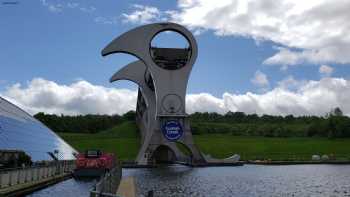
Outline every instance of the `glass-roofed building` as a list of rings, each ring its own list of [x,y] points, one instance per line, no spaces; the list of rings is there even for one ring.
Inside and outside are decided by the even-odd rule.
[[[0,97],[0,150],[21,150],[31,157],[32,161],[51,160],[54,158],[50,154],[56,156],[60,160],[70,160],[75,158],[74,155],[76,151],[62,139],[39,121],[18,107],[6,100]]]

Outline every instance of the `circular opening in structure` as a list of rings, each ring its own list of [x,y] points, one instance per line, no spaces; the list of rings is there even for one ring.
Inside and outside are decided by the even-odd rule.
[[[174,31],[169,30],[160,32],[152,39],[150,48],[151,56],[154,62],[160,67],[164,69],[170,70],[174,70],[179,69],[185,66],[191,57],[191,47],[189,41],[181,34]]]

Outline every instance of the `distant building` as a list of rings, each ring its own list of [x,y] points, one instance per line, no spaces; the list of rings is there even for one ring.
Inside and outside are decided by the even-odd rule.
[[[62,139],[39,121],[18,107],[6,100],[0,97],[0,151],[8,155],[13,150],[11,154],[17,154],[16,151],[23,151],[30,157],[33,162],[44,160],[53,160],[53,157],[49,153],[56,155],[59,160],[66,160],[75,159],[74,155],[77,151],[70,146]]]

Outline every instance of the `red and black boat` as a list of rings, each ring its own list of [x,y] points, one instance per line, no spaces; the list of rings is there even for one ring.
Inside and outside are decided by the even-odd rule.
[[[114,154],[112,153],[103,153],[102,151],[98,150],[88,150],[84,152],[86,153],[80,153],[77,155],[76,164],[76,168],[74,171],[73,175],[78,178],[81,177],[99,177],[116,166],[116,158]]]

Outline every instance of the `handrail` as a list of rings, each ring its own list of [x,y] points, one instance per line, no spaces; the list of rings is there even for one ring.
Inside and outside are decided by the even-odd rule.
[[[99,182],[94,186],[92,190],[90,190],[90,197],[120,197],[116,194],[122,177],[122,170],[121,163],[118,162],[116,166],[102,177],[101,177]]]
[[[9,168],[0,170],[0,189],[12,187],[21,184],[30,183],[52,178],[59,176],[69,175],[75,167],[75,162],[72,160],[68,160],[66,161],[60,161],[48,162],[42,165],[35,166],[29,166],[21,168]]]
[[[10,168],[4,168],[0,169],[0,173],[5,172],[7,172],[19,170],[30,169],[46,167],[55,166],[58,164],[74,164],[75,162],[75,160],[60,160],[58,161],[47,161],[44,163],[34,163],[34,165],[26,166],[22,167]]]

